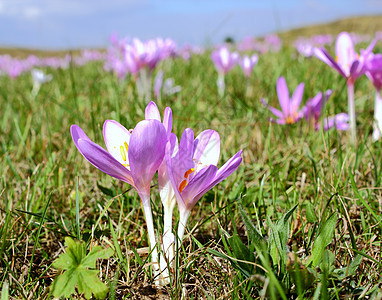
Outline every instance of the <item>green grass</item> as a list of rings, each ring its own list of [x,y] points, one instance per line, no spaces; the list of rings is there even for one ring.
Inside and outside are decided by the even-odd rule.
[[[356,82],[356,102],[358,138],[357,146],[350,145],[348,132],[314,131],[303,121],[291,126],[281,126],[267,121],[271,114],[258,100],[263,97],[272,105],[277,106],[275,83],[279,76],[284,76],[290,88],[295,88],[299,82],[305,82],[304,101],[318,92],[331,88],[334,92],[324,112],[331,115],[347,110],[346,87],[343,79],[318,59],[294,58],[294,50],[285,46],[280,53],[271,53],[261,56],[249,83],[253,89],[249,95],[245,95],[245,78],[238,66],[226,76],[227,93],[222,99],[218,97],[216,86],[217,75],[208,53],[192,57],[188,63],[179,58],[161,63],[159,67],[183,89],[180,93],[156,101],[161,111],[170,105],[174,116],[174,131],[179,137],[185,128],[190,127],[197,133],[207,128],[219,131],[222,143],[220,165],[240,149],[244,149],[242,165],[233,175],[206,194],[193,209],[185,241],[178,255],[178,268],[172,278],[173,285],[157,291],[152,285],[153,280],[147,264],[148,241],[141,203],[135,191],[129,186],[98,171],[82,157],[72,142],[69,130],[71,124],[79,124],[93,141],[103,146],[102,126],[105,119],[116,119],[129,129],[144,118],[145,103],[138,100],[134,83],[129,79],[121,82],[98,63],[62,70],[44,69],[55,78],[43,86],[34,101],[30,96],[32,85],[30,75],[25,74],[14,80],[3,76],[0,85],[0,175],[0,285],[8,283],[10,299],[46,299],[51,297],[49,288],[58,271],[50,266],[64,250],[64,237],[69,236],[83,240],[91,247],[97,244],[114,247],[117,251],[112,258],[99,261],[100,279],[110,287],[109,299],[140,299],[144,296],[168,298],[215,298],[222,299],[267,298],[336,299],[348,297],[376,297],[381,287],[381,206],[382,144],[371,140],[374,98],[374,88],[365,76]],[[155,226],[161,231],[163,213],[155,186],[152,201]],[[270,251],[253,237],[254,229],[271,244]],[[284,215],[296,206],[289,216]],[[380,43],[376,52],[382,51]]]

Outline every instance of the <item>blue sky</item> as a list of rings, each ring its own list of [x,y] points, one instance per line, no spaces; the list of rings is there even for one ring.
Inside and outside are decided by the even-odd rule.
[[[259,36],[268,33],[306,25],[326,22],[345,17],[374,14],[382,14],[382,0],[231,0],[45,0],[0,0],[0,46],[12,46],[47,49],[55,49],[89,47],[106,47],[109,43],[109,36],[114,32],[123,37],[137,37],[143,40],[160,36],[164,38],[168,37],[172,38],[180,44],[206,45],[221,42],[226,36],[233,36],[237,41],[248,35]]]

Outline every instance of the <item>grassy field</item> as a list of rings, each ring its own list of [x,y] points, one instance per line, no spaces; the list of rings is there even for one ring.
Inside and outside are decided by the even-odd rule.
[[[177,255],[177,267],[171,279],[171,285],[158,289],[154,287],[148,259],[148,240],[141,202],[132,187],[97,170],[83,158],[74,145],[69,131],[71,123],[81,126],[92,140],[104,147],[101,127],[106,119],[113,119],[130,128],[143,119],[146,102],[138,99],[135,83],[129,78],[123,81],[103,69],[103,63],[96,62],[63,70],[45,69],[54,79],[43,85],[35,98],[31,97],[32,84],[29,72],[15,79],[2,76],[0,83],[0,175],[0,282],[4,292],[8,284],[10,299],[48,299],[52,297],[50,288],[53,280],[60,272],[51,265],[65,250],[64,240],[68,236],[85,241],[88,250],[97,245],[115,250],[113,257],[97,261],[98,276],[109,288],[108,299],[178,299],[247,299],[312,299],[381,299],[381,263],[382,143],[371,140],[375,89],[364,75],[357,81],[355,87],[358,142],[352,146],[348,132],[315,130],[305,122],[284,126],[269,122],[270,112],[258,101],[264,97],[273,106],[278,107],[275,84],[279,76],[284,76],[291,90],[305,81],[304,102],[320,91],[332,89],[333,94],[325,108],[325,116],[347,111],[346,83],[340,76],[316,58],[298,57],[294,48],[285,45],[279,53],[262,54],[248,83],[251,89],[246,92],[246,80],[239,67],[235,67],[226,77],[226,94],[219,98],[216,86],[217,75],[208,50],[205,54],[192,56],[189,62],[179,58],[163,61],[158,68],[183,88],[180,93],[155,100],[161,112],[170,105],[174,116],[173,132],[179,137],[185,128],[190,127],[196,134],[209,127],[220,133],[222,146],[219,166],[239,150],[243,148],[243,162],[236,172],[205,195],[193,209],[184,243]],[[154,222],[160,233],[163,222],[163,210],[154,185],[152,200]],[[381,53],[382,46],[380,42],[374,52]],[[73,299],[82,299],[82,295],[73,295]],[[174,219],[178,220],[176,209]]]

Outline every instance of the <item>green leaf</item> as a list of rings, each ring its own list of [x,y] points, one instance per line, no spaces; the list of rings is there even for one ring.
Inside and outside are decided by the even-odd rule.
[[[229,243],[232,248],[233,254],[234,257],[240,260],[241,260],[245,262],[238,262],[238,263],[240,267],[248,272],[248,274],[253,274],[253,265],[251,264],[246,263],[245,261],[253,262],[255,261],[255,259],[254,254],[250,251],[248,247],[244,245],[240,238],[237,234],[235,234],[227,239]]]
[[[7,281],[5,280],[3,284],[3,285],[1,293],[1,300],[8,300],[9,298],[9,285]]]
[[[52,264],[54,268],[62,270],[68,270],[76,267],[77,265],[76,261],[72,258],[74,257],[72,256],[67,253],[62,253]]]
[[[114,251],[110,248],[105,249],[100,246],[95,246],[91,251],[81,262],[81,266],[84,267],[92,268],[96,268],[96,260],[99,259],[106,259],[113,255]]]
[[[334,273],[337,277],[338,280],[343,280],[348,276],[352,276],[354,275],[362,260],[362,256],[358,254],[357,254],[349,265],[349,266],[341,268],[335,270]]]
[[[239,207],[239,212],[241,216],[247,230],[247,234],[250,241],[254,243],[256,248],[261,249],[263,249],[265,243],[265,239],[262,236],[258,231],[253,223],[242,206],[240,204]]]
[[[86,252],[86,246],[84,242],[77,242],[72,239],[73,238],[67,237],[65,239],[65,244],[67,245],[67,249],[66,250],[67,254],[71,256],[71,257],[77,265],[80,264],[80,263],[85,256]]]
[[[315,213],[313,205],[309,202],[307,202],[305,207],[306,211],[306,217],[308,222],[310,223],[314,223],[318,221],[317,217]]]
[[[281,264],[281,268],[285,268],[287,260],[287,244],[289,236],[289,219],[292,215],[298,205],[293,206],[288,212],[284,214],[282,218],[274,225],[268,217],[268,223],[271,229],[270,237],[268,242],[270,254],[274,265],[279,265],[279,260]]]
[[[326,248],[331,242],[332,241],[337,220],[337,216],[334,212],[326,221],[322,226],[313,245],[312,250],[312,255],[308,262],[308,264],[312,263],[313,267],[315,267],[321,262],[324,252]]]
[[[81,267],[81,271],[78,274],[78,289],[79,293],[84,293],[86,299],[90,299],[92,295],[93,294],[96,299],[104,299],[107,295],[108,291],[108,287],[103,283],[101,281],[97,276],[98,272],[98,270],[94,270],[82,269]]]
[[[99,270],[91,270],[96,268],[96,260],[99,258],[104,259],[110,257],[115,252],[110,248],[104,249],[100,246],[95,246],[86,256],[86,245],[84,242],[76,241],[69,237],[65,237],[66,249],[66,253],[61,254],[59,258],[54,261],[53,266],[58,269],[67,270],[56,278],[53,284],[53,295],[57,298],[63,297],[68,298],[75,292],[75,287],[78,286],[78,291],[80,294],[84,294],[86,299],[90,299],[93,294],[96,299],[104,299],[108,292],[108,288],[97,276]]]
[[[101,185],[97,182],[97,186],[101,191],[104,194],[111,197],[115,197],[116,195],[116,194],[113,190],[108,188]]]
[[[71,269],[67,271],[66,271],[62,274],[58,276],[55,280],[53,284],[53,294],[55,298],[59,298],[63,296],[68,299],[75,291],[75,287],[77,283],[77,273],[75,269]]]

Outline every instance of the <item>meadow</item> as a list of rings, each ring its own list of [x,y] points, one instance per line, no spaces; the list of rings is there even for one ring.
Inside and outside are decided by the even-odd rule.
[[[145,118],[145,108],[149,101],[139,95],[134,77],[129,75],[121,79],[111,71],[106,71],[102,60],[89,62],[83,65],[68,64],[67,68],[40,68],[53,79],[41,85],[38,93],[34,93],[30,72],[24,72],[15,79],[3,74],[0,78],[0,156],[0,275],[1,299],[49,299],[53,297],[52,282],[62,271],[54,266],[54,261],[67,250],[66,236],[82,242],[84,254],[99,246],[112,249],[112,254],[106,259],[99,253],[95,272],[108,289],[107,299],[345,299],[381,299],[382,159],[382,142],[372,140],[375,89],[365,74],[355,81],[355,105],[357,116],[357,140],[353,144],[348,131],[316,129],[303,119],[293,124],[282,125],[269,121],[274,115],[259,101],[262,97],[272,106],[279,107],[275,84],[280,76],[284,77],[291,93],[301,82],[305,83],[303,103],[321,91],[334,91],[322,111],[323,116],[330,116],[347,111],[346,81],[318,58],[301,56],[292,44],[284,42],[280,50],[259,54],[258,62],[248,80],[237,65],[225,75],[225,92],[219,96],[216,84],[218,76],[211,58],[212,49],[190,55],[188,60],[178,56],[167,58],[155,66],[154,76],[161,70],[166,78],[171,78],[182,89],[176,93],[150,97],[157,105],[162,115],[165,107],[171,107],[173,116],[173,132],[180,138],[184,129],[192,128],[196,135],[206,129],[216,130],[220,134],[221,144],[219,167],[242,148],[242,163],[234,173],[203,196],[192,210],[182,246],[175,252],[175,266],[168,285],[156,288],[149,258],[149,242],[142,204],[136,191],[128,184],[102,173],[85,160],[73,142],[70,130],[72,123],[80,126],[93,141],[105,148],[102,133],[103,122],[108,119],[116,120],[129,129]],[[155,179],[152,184],[151,207],[157,235],[163,231],[163,211]],[[71,299],[82,299],[86,296],[77,288]],[[368,46],[369,41],[355,45],[358,52]],[[380,40],[372,52],[381,54],[382,44]],[[173,219],[176,225],[180,218],[176,208]],[[334,54],[334,43],[325,47]]]

